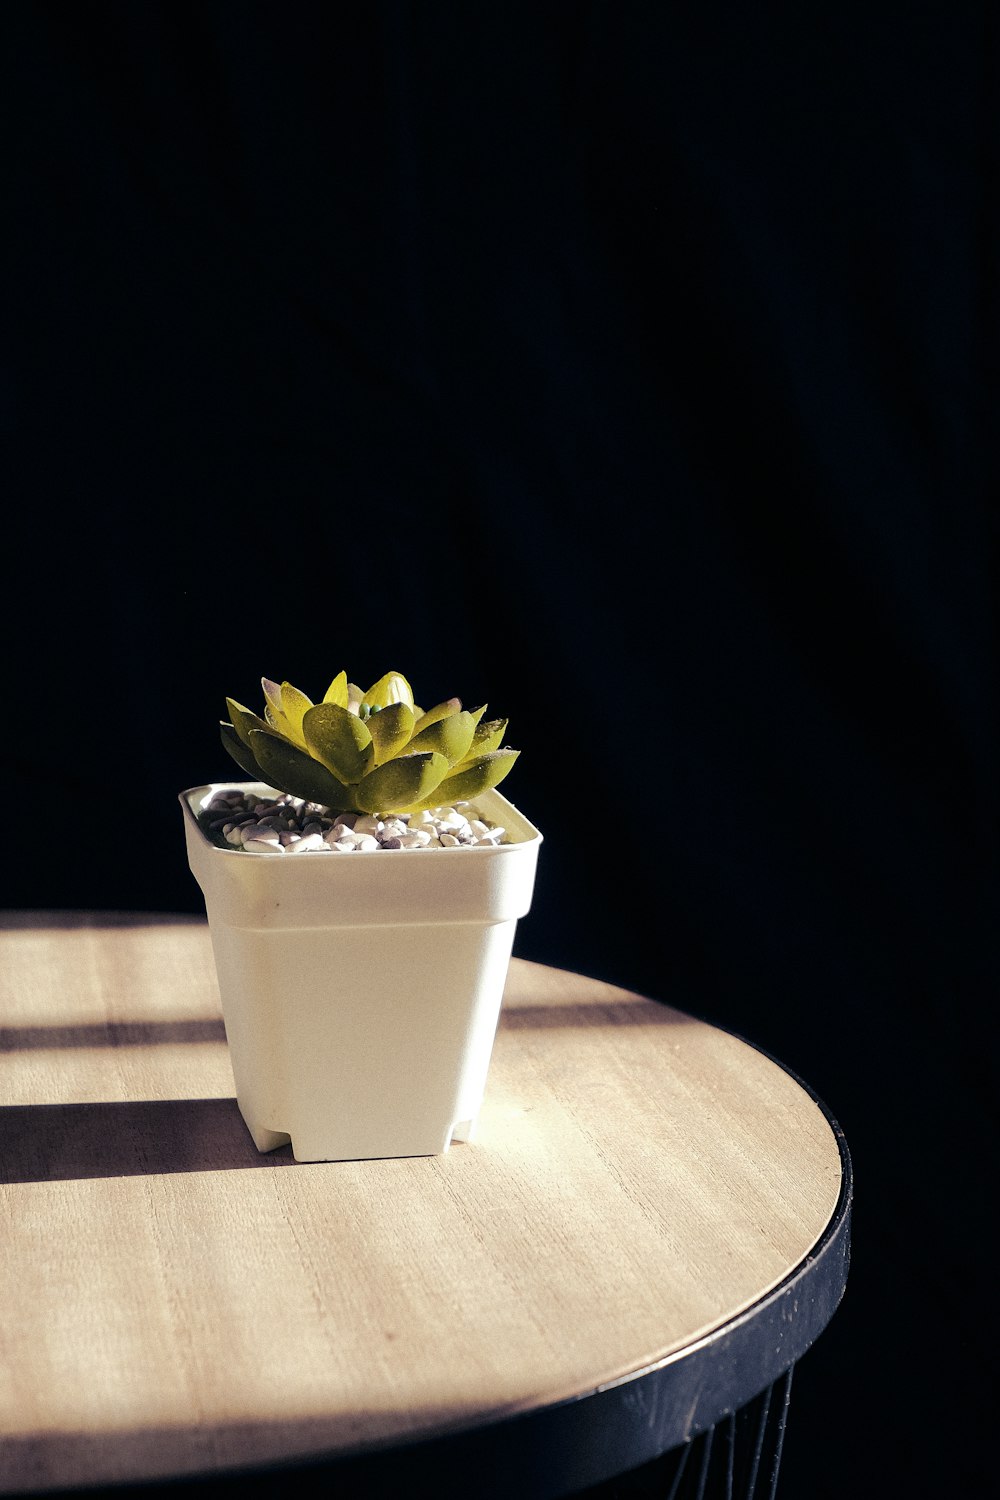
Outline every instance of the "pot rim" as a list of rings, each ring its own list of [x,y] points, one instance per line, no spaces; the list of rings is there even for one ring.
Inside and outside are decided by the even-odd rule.
[[[439,850],[406,851],[411,854],[435,854],[461,851],[466,856],[494,857],[543,843],[544,836],[519,809],[495,788],[470,801],[490,818],[495,812],[501,815],[494,820],[502,823],[510,841],[495,845],[456,846]],[[220,790],[240,790],[278,797],[286,795],[265,783],[257,781],[224,780],[188,787],[179,793],[178,798],[185,816],[208,850],[222,856],[244,857],[244,852],[234,847],[223,847],[211,840],[199,823],[197,813],[209,798]],[[401,853],[405,851],[379,849],[375,851],[354,851],[358,853]],[[265,856],[252,855],[257,859]]]

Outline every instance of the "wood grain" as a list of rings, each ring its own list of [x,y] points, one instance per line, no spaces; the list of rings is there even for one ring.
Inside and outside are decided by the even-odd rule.
[[[428,1433],[581,1395],[681,1351],[759,1299],[802,1261],[830,1223],[842,1181],[837,1141],[821,1109],[785,1071],[743,1042],[664,1005],[562,970],[513,960],[477,1141],[431,1159],[296,1165],[287,1150],[258,1156],[236,1109],[206,924],[193,918],[9,912],[0,917],[0,1434],[0,1492],[187,1473]]]

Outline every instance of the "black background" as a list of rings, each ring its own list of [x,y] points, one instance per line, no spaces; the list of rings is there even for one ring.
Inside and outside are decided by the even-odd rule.
[[[995,60],[989,5],[789,5],[785,4],[21,4],[4,13],[7,181],[4,390],[4,906],[202,911],[184,856],[178,791],[237,773],[217,739],[226,694],[258,707],[262,673],[320,695],[341,667],[363,685],[395,667],[426,703],[454,694],[510,719],[508,742],[523,752],[503,789],[545,833],[533,912],[519,924],[516,953],[633,987],[732,1028],[778,1056],[820,1094],[845,1129],[857,1176],[853,1267],[844,1305],[797,1373],[781,1496],[979,1494],[993,1416],[991,1196],[995,1190],[997,739],[993,402],[996,365]]]

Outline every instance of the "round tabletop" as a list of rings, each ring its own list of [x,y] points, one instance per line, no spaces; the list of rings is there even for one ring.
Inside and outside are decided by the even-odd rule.
[[[145,914],[9,912],[0,916],[0,1201],[4,1223],[4,1328],[0,1356],[0,1493],[324,1464],[374,1477],[398,1460],[439,1467],[439,1495],[471,1461],[479,1496],[489,1496],[498,1465],[524,1495],[569,1493],[676,1444],[760,1391],[807,1348],[832,1316],[846,1281],[851,1170],[839,1129],[807,1087],[749,1043],[666,1005],[575,973],[513,959],[477,1136],[438,1157],[299,1165],[286,1149],[259,1156],[237,1111],[207,926],[203,919]]]

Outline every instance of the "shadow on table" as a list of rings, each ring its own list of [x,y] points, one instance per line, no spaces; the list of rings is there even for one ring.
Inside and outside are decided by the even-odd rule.
[[[363,1410],[342,1412],[332,1419],[300,1417],[250,1422],[221,1422],[118,1430],[96,1427],[90,1432],[50,1431],[10,1435],[0,1454],[0,1492],[21,1491],[25,1479],[46,1478],[45,1495],[67,1495],[81,1485],[93,1486],[114,1479],[114,1494],[120,1498],[157,1493],[157,1487],[168,1483],[185,1495],[209,1499],[288,1496],[289,1491],[328,1494],[339,1468],[326,1457],[332,1448],[351,1448],[352,1429],[363,1431],[371,1415]],[[361,1493],[381,1496],[399,1493],[400,1476],[388,1455],[389,1462],[376,1463]],[[454,1411],[407,1412],[408,1416],[432,1429],[443,1426]],[[392,1476],[392,1488],[387,1491],[378,1483],[381,1466]],[[146,1482],[126,1478],[131,1474],[151,1476]],[[351,1460],[348,1456],[344,1472],[352,1473]]]
[[[254,1145],[233,1098],[11,1106],[0,1108],[0,1182],[5,1184],[187,1172],[271,1168],[295,1165],[289,1146],[261,1155]]]
[[[204,914],[198,914],[152,911],[133,911],[45,908],[41,909],[0,909],[0,929],[7,931],[113,929],[135,929],[153,927],[198,926],[207,930],[207,919]]]
[[[22,1025],[10,1027],[0,1026],[0,1053],[102,1046],[114,1047],[183,1044],[226,1043],[226,1035],[222,1017],[151,1022],[141,1021],[114,1022],[110,1021],[62,1025]]]
[[[506,1031],[544,1029],[584,1029],[601,1027],[678,1026],[694,1024],[692,1017],[683,1014],[666,1005],[639,997],[624,995],[621,1002],[569,1004],[557,1004],[505,1002],[500,1015],[500,1028]]]

